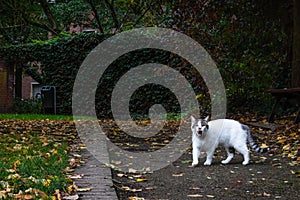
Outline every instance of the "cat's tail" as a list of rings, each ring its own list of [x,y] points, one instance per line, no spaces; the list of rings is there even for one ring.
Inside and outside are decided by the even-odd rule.
[[[254,141],[250,132],[250,130],[248,126],[244,125],[242,125],[243,131],[244,129],[247,133],[247,137],[250,147],[255,151],[259,153],[264,153],[270,150],[270,148],[266,147],[267,148],[262,148],[257,145]]]

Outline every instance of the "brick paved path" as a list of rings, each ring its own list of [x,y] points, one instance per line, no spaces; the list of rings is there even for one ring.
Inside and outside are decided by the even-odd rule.
[[[76,184],[79,188],[91,188],[91,191],[82,192],[78,192],[80,199],[85,200],[99,199],[100,200],[116,200],[118,199],[112,182],[111,169],[103,166],[101,162],[97,161],[90,153],[90,152],[86,150],[81,150],[81,154],[84,159],[85,163],[75,169],[75,174],[84,174],[83,178],[74,180]]]

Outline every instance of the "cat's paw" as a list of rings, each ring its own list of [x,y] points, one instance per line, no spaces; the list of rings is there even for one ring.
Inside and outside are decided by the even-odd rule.
[[[230,162],[227,160],[222,160],[221,163],[224,164],[228,164]]]
[[[207,161],[203,164],[206,166],[210,166],[211,164],[211,162],[209,161]]]
[[[249,161],[243,161],[242,163],[244,166],[249,164]]]
[[[198,165],[198,162],[193,162],[192,165],[192,167],[194,167]]]

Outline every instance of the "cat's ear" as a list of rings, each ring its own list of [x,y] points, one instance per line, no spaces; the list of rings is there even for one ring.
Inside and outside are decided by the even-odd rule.
[[[191,124],[192,126],[195,125],[196,121],[195,117],[191,115]]]
[[[208,116],[203,120],[208,121],[209,120],[209,116]]]

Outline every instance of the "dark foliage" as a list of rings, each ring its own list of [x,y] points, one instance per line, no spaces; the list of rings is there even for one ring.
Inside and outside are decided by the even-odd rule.
[[[176,13],[168,23],[160,25],[165,27],[172,26],[183,31],[201,44],[210,54],[216,62],[224,81],[227,92],[228,107],[231,111],[245,109],[267,111],[271,108],[271,96],[265,92],[269,87],[278,88],[290,86],[291,67],[290,58],[291,33],[290,22],[290,3],[282,0],[274,2],[269,0],[265,1],[243,0],[241,1],[210,1],[207,5],[200,1],[192,1],[187,5],[175,4],[174,10]],[[55,38],[50,41],[24,45],[14,45],[0,49],[0,57],[10,62],[22,63],[26,66],[29,62],[37,61],[41,63],[42,74],[35,73],[43,85],[53,85],[57,87],[58,113],[71,114],[71,101],[73,84],[78,70],[82,62],[91,50],[110,35],[84,34],[71,37],[61,38]],[[169,53],[156,50],[142,49],[142,50],[128,53],[122,56],[111,65],[100,80],[96,96],[97,102],[98,117],[111,116],[110,109],[110,99],[113,88],[122,75],[132,68],[145,63],[157,63],[165,64],[181,72],[192,85],[197,94],[202,94],[203,98],[197,99],[205,106],[201,109],[203,113],[209,112],[209,94],[205,85],[199,74],[195,74],[192,67],[185,61]],[[136,92],[131,103],[137,107],[136,102],[142,102],[141,107],[147,107],[162,102],[174,103],[171,97],[167,102],[164,98],[172,96],[162,87],[159,94],[149,90],[149,86]],[[162,101],[150,99],[155,93]],[[172,112],[177,112],[175,102]],[[143,111],[135,114],[148,114]],[[147,101],[140,97],[146,97]],[[149,101],[149,105],[143,104]]]

